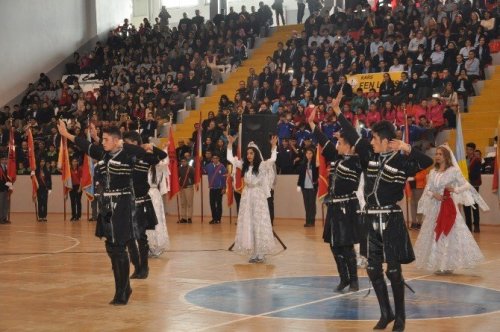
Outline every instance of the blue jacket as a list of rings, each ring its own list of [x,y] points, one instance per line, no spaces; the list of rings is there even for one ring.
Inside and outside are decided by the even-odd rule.
[[[226,176],[227,171],[223,164],[219,163],[217,166],[212,163],[210,163],[204,167],[208,177],[209,188],[212,189],[224,189],[226,186]]]

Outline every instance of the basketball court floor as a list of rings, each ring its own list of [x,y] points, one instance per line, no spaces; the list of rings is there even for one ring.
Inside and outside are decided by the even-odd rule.
[[[37,224],[31,214],[12,214],[12,225],[0,225],[0,331],[273,331],[370,331],[380,315],[374,291],[369,291],[369,284],[364,270],[360,270],[360,292],[334,293],[333,288],[339,281],[328,245],[322,242],[321,220],[315,228],[304,228],[301,220],[276,220],[274,229],[289,249],[267,259],[266,264],[249,264],[246,257],[227,251],[233,241],[236,226],[225,219],[220,225],[201,224],[197,218],[194,224],[177,224],[174,216],[166,219],[171,242],[169,251],[159,258],[150,260],[150,274],[148,280],[132,280],[133,293],[127,306],[115,307],[108,304],[114,293],[113,274],[102,242],[93,236],[95,224],[84,221],[76,223],[64,222],[61,214],[50,215],[48,224]],[[487,260],[476,269],[456,271],[453,275],[441,276],[417,269],[413,264],[404,267],[405,278],[416,293],[407,292],[407,331],[500,331],[500,227],[482,225],[482,233],[474,234]],[[412,241],[416,239],[418,231],[411,231]]]

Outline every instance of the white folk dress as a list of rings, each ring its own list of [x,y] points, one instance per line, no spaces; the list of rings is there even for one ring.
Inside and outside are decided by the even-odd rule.
[[[166,223],[163,196],[168,192],[166,180],[167,174],[166,170],[168,165],[163,161],[156,165],[156,179],[153,179],[153,173],[149,171],[148,181],[150,185],[149,195],[150,195],[158,222],[154,230],[147,230],[146,232],[148,239],[150,249],[150,255],[154,257],[160,256],[164,251],[168,249],[169,243],[169,238]]]
[[[251,255],[255,257],[263,258],[267,254],[272,254],[278,252],[273,233],[267,199],[270,197],[271,188],[275,178],[275,174],[273,168],[277,155],[276,149],[274,148],[270,159],[261,162],[259,169],[258,175],[254,175],[252,171],[253,167],[251,165],[244,176],[244,187],[242,192],[238,217],[237,222],[237,228],[234,249],[235,252]],[[241,169],[243,164],[241,160],[233,157],[232,150],[228,148],[227,155],[228,161],[236,167]]]
[[[481,209],[485,211],[489,209],[487,205],[475,189],[466,181],[457,167],[453,166],[442,172],[432,170],[429,175],[426,187],[418,205],[418,212],[424,215],[423,223],[415,245],[416,264],[418,268],[426,269],[430,271],[451,271],[463,268],[471,268],[482,261],[484,257],[460,213],[459,204],[470,206],[477,203]],[[455,192],[451,194],[456,210],[456,219],[448,235],[442,234],[436,242],[435,229],[437,220],[442,203],[433,197],[433,193],[443,194],[444,188],[454,187]]]

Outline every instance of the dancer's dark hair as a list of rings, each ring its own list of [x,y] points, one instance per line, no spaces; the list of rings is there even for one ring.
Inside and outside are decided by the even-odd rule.
[[[254,147],[248,147],[246,151],[247,152],[251,149],[254,153],[254,159],[252,165],[253,167],[252,172],[254,175],[258,175],[259,171],[259,167],[262,160],[261,156],[258,150]],[[242,175],[243,177],[248,170],[249,170],[250,164],[250,163],[247,158],[246,153],[243,159],[243,161]]]

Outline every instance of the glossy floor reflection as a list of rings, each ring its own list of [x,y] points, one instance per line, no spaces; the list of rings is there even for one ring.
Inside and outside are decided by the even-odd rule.
[[[378,308],[373,290],[366,298],[368,284],[365,271],[360,269],[361,291],[353,294],[339,294],[332,291],[338,279],[329,248],[322,241],[322,226],[303,229],[301,220],[276,220],[275,230],[288,247],[286,251],[269,258],[265,264],[247,264],[248,258],[226,251],[234,239],[236,226],[225,220],[219,225],[201,224],[196,218],[192,225],[176,224],[174,218],[167,219],[171,245],[169,251],[157,259],[150,260],[150,275],[148,280],[132,280],[133,293],[129,305],[120,308],[108,305],[114,291],[112,270],[102,241],[94,237],[94,224],[86,222],[72,223],[63,221],[62,215],[50,215],[48,224],[35,223],[30,214],[13,214],[11,225],[0,225],[0,331],[232,331],[285,332],[356,331],[370,331],[378,317]],[[404,267],[404,276],[417,293],[412,295],[408,290],[408,319],[406,331],[482,331],[498,331],[500,324],[500,302],[498,277],[500,273],[500,228],[484,226],[481,234],[474,234],[487,260],[475,270],[464,270],[448,276],[438,276],[416,269],[413,264]],[[419,233],[410,231],[413,242]]]
[[[205,287],[189,292],[186,296],[186,300],[199,306],[214,310],[239,314],[289,318],[338,320],[375,320],[379,318],[379,310],[374,292],[369,290],[370,286],[367,278],[360,278],[360,290],[356,292],[333,293],[332,289],[339,281],[338,277],[313,276],[303,277],[247,280],[223,283]],[[407,318],[412,319],[455,317],[491,313],[500,310],[500,291],[474,286],[446,282],[423,280],[407,280],[408,284],[415,290],[415,294],[409,291],[406,292],[407,304]]]

